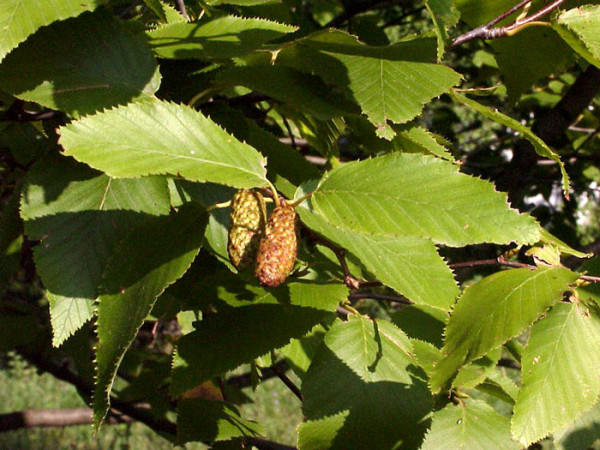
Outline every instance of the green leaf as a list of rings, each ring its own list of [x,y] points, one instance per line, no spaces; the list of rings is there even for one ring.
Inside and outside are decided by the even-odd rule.
[[[92,307],[106,262],[122,240],[135,228],[153,216],[169,214],[169,200],[166,182],[163,178],[153,177],[136,180],[118,180],[99,173],[69,158],[54,156],[42,161],[31,170],[22,196],[21,215],[25,224],[25,230],[30,239],[38,239],[42,242],[34,248],[34,256],[37,269],[48,292],[53,333],[53,345],[58,346],[92,316]]]
[[[486,380],[477,386],[477,390],[499,399],[511,405],[514,405],[520,389],[510,377],[501,372],[499,368],[495,370],[490,372]]]
[[[534,325],[531,332],[529,343],[525,349],[522,360],[523,387],[516,401],[512,423],[512,434],[523,446],[527,446],[568,425],[597,403],[600,392],[600,321],[595,312],[588,311],[578,305],[558,302],[545,318]]]
[[[480,113],[486,117],[512,129],[519,132],[524,138],[531,142],[537,154],[555,161],[559,166],[562,174],[563,192],[568,197],[570,184],[568,175],[558,154],[554,153],[544,142],[527,127],[516,120],[498,111],[487,107],[452,90],[451,96],[458,102]]]
[[[266,43],[297,30],[297,27],[292,26],[257,18],[244,18],[232,16],[222,16],[206,22],[194,23],[176,23],[162,26],[148,32],[150,46],[158,56],[165,58],[188,59],[230,58],[243,56],[259,48]]]
[[[41,2],[37,0],[6,0],[0,3],[0,61],[14,48],[41,27],[56,21],[76,16],[85,11],[93,9],[102,4],[103,0],[62,0]]]
[[[150,312],[157,297],[171,284],[185,273],[198,253],[203,240],[204,230],[208,217],[200,208],[192,204],[185,204],[178,211],[168,216],[161,216],[143,225],[122,244],[107,265],[103,275],[97,312],[98,316],[97,323],[98,344],[96,357],[97,367],[97,378],[93,401],[94,423],[96,429],[100,426],[110,406],[109,396],[117,369],[127,349],[135,337],[140,327]]]
[[[259,66],[248,66],[231,68],[218,74],[215,82],[227,86],[243,86],[281,101],[291,108],[310,113],[317,119],[326,120],[357,112],[356,107],[341,95],[334,92],[317,76],[303,73],[297,70],[280,66],[263,65]]]
[[[211,442],[226,440],[234,438],[250,436],[257,437],[264,434],[262,427],[255,422],[242,419],[238,411],[234,406],[224,402],[212,401],[201,398],[180,400],[178,407],[177,442],[181,444],[192,441]]]
[[[481,281],[466,288],[456,304],[447,326],[443,350],[445,357],[437,366],[431,381],[433,392],[437,391],[453,378],[459,367],[480,357],[512,338],[520,334],[548,308],[560,300],[568,285],[576,280],[578,275],[565,268],[545,266],[535,270],[525,269],[517,269],[500,272],[485,278]]]
[[[459,292],[451,271],[437,252],[435,245],[428,239],[416,236],[407,236],[381,235],[351,230],[331,224],[326,218],[309,209],[312,204],[312,200],[301,205],[297,210],[303,223],[313,231],[332,241],[358,258],[363,265],[380,281],[415,302],[443,309],[449,309]],[[428,268],[425,272],[422,267]]]
[[[424,155],[394,153],[373,159],[345,164],[332,171],[324,177],[315,191],[311,200],[316,212],[333,225],[361,233],[371,233],[384,236],[408,236],[429,238],[438,243],[456,247],[475,243],[490,242],[504,244],[514,241],[521,243],[532,243],[539,240],[539,227],[532,218],[509,208],[505,195],[494,191],[493,185],[486,181],[460,173],[455,165]]]
[[[395,123],[404,123],[419,115],[424,105],[434,98],[446,92],[461,81],[461,76],[446,66],[411,60],[409,54],[412,50],[409,42],[407,46],[407,54],[403,56],[401,48],[405,44],[399,43],[395,59],[387,59],[378,55],[375,50],[372,54],[330,54],[340,61],[347,71],[348,85],[353,97],[361,107],[362,111],[377,128],[379,136],[388,139],[393,138],[393,132],[389,127],[388,121]]]
[[[393,141],[394,146],[407,153],[418,153],[431,154],[445,160],[452,162],[456,162],[449,150],[443,146],[439,144],[433,134],[421,127],[411,124],[394,127],[396,135]]]
[[[459,19],[460,15],[454,6],[452,0],[426,0],[425,5],[433,21],[438,44],[437,58],[440,62],[444,55],[448,39],[447,29],[457,24]]]
[[[541,241],[544,243],[554,247],[562,253],[579,258],[590,258],[594,253],[584,253],[576,250],[571,247],[552,234],[548,231],[542,227],[541,232]]]
[[[600,5],[586,5],[581,7],[562,12],[553,23],[554,28],[559,34],[570,46],[590,63],[600,68]]]
[[[518,444],[511,440],[509,420],[499,414],[485,402],[478,400],[468,400],[465,405],[448,405],[443,409],[434,413],[431,427],[420,450],[429,450],[482,449],[486,448],[503,449],[519,449]]]
[[[331,327],[315,357],[302,384],[304,422],[300,425],[298,443],[299,449],[363,449],[394,448],[398,445],[408,448],[418,448],[424,432],[423,420],[431,408],[432,398],[423,379],[424,374],[416,366],[410,341],[397,327],[386,321],[373,321],[361,316],[350,316],[347,322],[338,322]]]
[[[85,13],[79,17],[55,23],[40,30],[6,57],[0,66],[0,83],[4,90],[23,100],[32,101],[53,109],[64,111],[75,116],[87,114],[105,108],[139,99],[150,99],[158,88],[160,75],[153,57],[141,38],[133,35],[117,20],[104,10],[93,13]],[[38,9],[32,5],[31,10]]]
[[[265,162],[262,156],[250,146],[239,141],[201,114],[191,108],[160,101],[123,106],[81,119],[59,129],[61,136],[60,142],[67,154],[114,177],[137,177],[155,174],[169,174],[183,177],[191,181],[212,182],[242,188],[265,186]]]
[[[597,403],[592,410],[588,411],[567,427],[557,432],[553,433],[554,443],[557,449],[562,450],[578,450],[582,449],[593,448],[593,444],[597,441],[600,434],[600,403]]]
[[[502,354],[502,347],[497,348],[492,350],[486,355],[461,368],[453,382],[453,387],[461,389],[470,389],[474,388],[484,381],[492,371],[494,371],[499,360]]]
[[[217,297],[231,306],[221,308],[217,314],[209,315],[196,324],[196,330],[180,339],[174,359],[172,393],[178,395],[213,377],[234,369],[241,364],[250,362],[270,351],[284,346],[293,338],[300,338],[313,328],[319,322],[328,317],[340,301],[346,298],[348,289],[341,285],[321,285],[310,283],[290,283],[275,289],[268,290],[258,286],[247,285],[242,281],[225,284],[214,276],[205,282],[207,286],[197,286],[209,290],[217,289]],[[230,273],[221,272],[226,279],[239,278]],[[211,287],[211,281],[216,284]]]

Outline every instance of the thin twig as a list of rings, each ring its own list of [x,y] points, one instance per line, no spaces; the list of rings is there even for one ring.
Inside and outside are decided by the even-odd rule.
[[[463,262],[450,264],[449,267],[453,269],[471,267],[481,266],[498,265],[509,267],[517,268],[521,268],[536,269],[536,266],[524,263],[513,262],[505,260],[501,257],[497,257],[499,258],[491,259],[479,260]]]
[[[348,295],[348,299],[354,300],[368,298],[387,301],[408,305],[412,305],[415,303],[405,297],[401,296],[394,295],[382,294],[370,292],[353,292]]]
[[[497,257],[499,258],[463,262],[459,263],[450,264],[449,267],[453,269],[462,268],[481,266],[499,265],[502,266],[516,268],[526,268],[534,271],[537,267],[534,265],[523,263],[508,261],[501,257]],[[600,281],[600,277],[593,276],[587,275],[580,275],[579,279],[586,281],[595,283]]]
[[[290,125],[289,122],[285,116],[282,116],[282,119],[288,133],[290,139],[291,145],[294,150],[297,150],[297,147],[294,134],[293,133]]]
[[[183,15],[186,20],[189,20],[189,17],[187,13],[186,8],[184,1],[185,0],[176,0],[176,5],[179,12]]]
[[[265,368],[261,368],[261,381],[276,377],[278,372],[280,373],[284,373],[289,370],[289,366],[285,360],[281,360],[270,367]],[[252,377],[250,373],[245,373],[245,374],[233,376],[224,381],[224,384],[234,386],[240,389],[248,387],[252,385]]]
[[[474,29],[464,34],[459,36],[453,41],[452,46],[457,46],[474,39],[480,38],[489,40],[494,39],[508,35],[512,35],[524,28],[530,25],[560,6],[566,0],[557,0],[528,17],[518,19],[513,23],[509,25],[501,27],[493,27],[498,23],[511,15],[515,12],[530,4],[532,0],[524,0],[503,13],[489,22]]]
[[[302,403],[303,398],[300,390],[291,380],[285,373],[285,371],[280,370],[278,366],[274,365],[273,369],[276,375],[290,390]]]

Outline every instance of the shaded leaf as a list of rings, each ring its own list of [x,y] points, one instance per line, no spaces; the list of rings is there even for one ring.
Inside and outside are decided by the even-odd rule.
[[[300,338],[291,340],[289,344],[282,348],[279,352],[286,360],[296,375],[302,380],[304,379],[317,350],[322,343],[327,330],[321,324],[317,324],[304,336]]]
[[[219,312],[205,317],[195,325],[195,331],[182,337],[178,342],[177,352],[174,358],[172,393],[178,395],[203,382],[285,345],[293,338],[300,338],[313,328],[317,323],[331,315],[330,311],[334,310],[338,303],[346,298],[348,289],[341,285],[321,285],[309,283],[288,283],[277,288],[268,290],[258,286],[245,285],[243,281],[231,284],[215,283],[212,289],[217,289],[217,295],[212,298],[217,304],[219,299],[234,307],[220,308]],[[233,275],[222,272],[228,278],[238,278]]]
[[[259,126],[253,121],[247,120],[241,112],[231,108],[215,106],[209,110],[210,117],[239,140],[252,146],[267,158],[267,168],[268,176],[278,190],[289,198],[293,197],[296,189],[302,182],[320,177],[319,171],[302,156],[299,152],[288,145],[284,144],[275,136]]]
[[[513,36],[503,39],[496,39],[490,44],[495,51],[495,57],[507,88],[509,101],[516,102],[523,93],[529,92],[536,81],[553,74],[560,74],[575,62],[574,54],[555,31],[548,27],[533,27],[522,30]]]
[[[356,107],[341,95],[334,92],[317,76],[303,73],[294,69],[280,66],[264,65],[260,66],[248,66],[232,68],[218,74],[215,82],[228,86],[244,86],[248,88],[274,98],[283,102],[289,107],[310,113],[317,119],[326,120],[357,112]]]
[[[563,192],[567,197],[569,192],[569,177],[558,154],[554,153],[544,142],[527,127],[516,120],[502,113],[497,110],[493,110],[469,98],[452,90],[451,95],[457,101],[480,113],[486,117],[512,129],[519,132],[526,139],[531,142],[537,154],[543,157],[556,161],[560,168],[562,176]]]
[[[588,311],[578,305],[565,303],[557,303],[546,317],[535,324],[532,329],[529,342],[523,354],[522,363],[523,386],[515,405],[512,426],[512,434],[523,446],[527,446],[568,425],[597,403],[600,392],[600,321],[595,312]]]
[[[244,420],[234,406],[227,403],[208,400],[201,398],[180,400],[178,406],[177,440],[180,445],[190,441],[212,442],[226,440],[239,437],[252,436],[256,437],[265,433],[262,428],[257,422]]]
[[[161,101],[156,101],[119,107],[96,115],[83,118],[59,129],[61,136],[60,143],[66,149],[65,153],[115,177],[136,177],[157,174],[168,174],[180,176],[192,181],[208,181],[241,188],[248,188],[265,185],[265,162],[261,155],[251,147],[237,140],[200,113],[188,107]]]
[[[62,0],[46,2],[40,2],[36,0],[6,0],[0,3],[0,61],[14,48],[41,27],[56,21],[76,16],[85,11],[93,9],[105,2],[101,0]]]
[[[535,270],[517,269],[496,273],[466,288],[456,304],[447,326],[443,351],[446,356],[436,366],[436,370],[431,382],[433,392],[437,391],[453,378],[459,367],[482,356],[512,338],[520,334],[548,308],[560,300],[568,285],[576,280],[578,275],[565,268],[545,266]]]
[[[391,315],[391,321],[410,337],[414,339],[418,339],[432,344],[439,347],[443,346],[443,333],[445,325],[448,320],[448,314],[437,309],[422,305],[412,305],[400,309]]]
[[[311,199],[316,211],[333,225],[358,232],[389,236],[416,236],[430,238],[436,243],[457,246],[484,242],[507,243],[514,241],[521,243],[533,243],[539,239],[539,227],[532,218],[509,208],[505,195],[494,191],[493,185],[486,181],[460,173],[455,165],[428,156],[394,153],[369,160],[345,164],[327,174],[320,182]]]
[[[337,30],[326,30],[315,33],[290,45],[286,45],[277,56],[277,60],[303,71],[311,71],[318,74],[327,82],[337,86],[360,105],[362,111],[377,128],[379,136],[392,140],[394,133],[388,122],[397,123],[405,123],[420,114],[424,104],[447,91],[461,80],[461,76],[448,67],[435,64],[435,42],[428,38],[420,38],[405,40],[389,46],[366,46],[355,37]]]
[[[417,448],[424,433],[424,425],[421,421],[430,410],[432,400],[423,378],[424,374],[416,366],[409,339],[391,323],[384,321],[373,321],[361,316],[350,316],[348,322],[338,322],[330,328],[307,373],[302,385],[305,421],[300,425],[298,443],[300,449],[336,448],[349,449],[388,449],[400,444],[407,448]]]
[[[38,103],[49,108],[61,110],[76,116],[92,113],[98,110],[138,99],[149,99],[158,88],[160,75],[153,57],[141,38],[135,36],[107,12],[102,10],[94,13],[85,13],[79,17],[56,23],[42,29],[8,55],[0,66],[0,83],[3,89],[19,98]]]
[[[206,22],[193,23],[183,22],[162,26],[148,32],[149,44],[156,54],[163,58],[191,59],[224,58],[230,58],[243,56],[257,49],[267,42],[281,37],[288,33],[295,31],[296,27],[258,18],[246,18],[231,16],[222,16]]]
[[[167,216],[161,216],[143,225],[121,245],[108,264],[102,278],[101,293],[97,310],[97,327],[98,341],[96,357],[97,375],[93,403],[95,429],[101,425],[110,405],[109,396],[117,369],[127,349],[135,337],[140,327],[150,312],[157,297],[172,283],[183,275],[197,255],[203,240],[204,230],[208,218],[201,208],[191,204],[181,206],[178,212]]]
[[[225,186],[211,183],[196,183],[178,179],[169,179],[169,187],[172,206],[177,207],[187,202],[193,201],[201,204],[206,208],[216,204],[226,202],[231,200],[236,191],[235,189]],[[230,208],[219,208],[211,210],[207,227],[206,227],[204,248],[209,250],[223,263],[228,266],[231,270],[236,271],[230,262],[227,248],[228,238]]]
[[[29,239],[38,239],[42,241],[33,249],[37,269],[48,292],[54,345],[58,346],[92,316],[92,307],[106,262],[118,245],[132,230],[153,216],[169,213],[169,199],[165,179],[155,177],[133,180],[116,180],[92,170],[70,158],[56,156],[43,160],[30,171],[22,198],[21,213]]]
[[[165,5],[159,0],[143,0],[147,7],[151,9],[161,21],[167,21],[167,18],[165,10]]]
[[[518,444],[511,440],[509,420],[499,414],[485,402],[478,400],[468,400],[465,405],[456,405],[450,404],[433,415],[431,428],[428,432],[421,450],[444,450],[487,448],[502,449],[519,449]]]

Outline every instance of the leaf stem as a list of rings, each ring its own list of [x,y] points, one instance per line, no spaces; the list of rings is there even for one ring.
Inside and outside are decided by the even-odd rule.
[[[214,204],[207,207],[206,206],[206,211],[211,211],[217,209],[221,209],[226,208],[231,206],[231,200],[223,202]]]
[[[273,196],[273,200],[276,208],[280,206],[279,194],[274,186],[270,181],[271,180],[266,179],[266,181],[270,190],[271,190]]]
[[[314,192],[310,192],[299,198],[293,201],[295,202],[291,203],[291,206],[295,208],[296,207],[304,201],[308,199],[312,196]]]

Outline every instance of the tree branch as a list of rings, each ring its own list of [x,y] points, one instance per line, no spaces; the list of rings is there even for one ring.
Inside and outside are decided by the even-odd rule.
[[[300,390],[291,380],[285,373],[285,371],[280,370],[277,365],[273,365],[272,367],[276,375],[290,390],[302,403],[303,398]]]
[[[353,292],[348,295],[348,299],[354,300],[368,298],[387,301],[408,305],[412,305],[415,303],[405,297],[401,296],[392,295],[375,293],[371,292]]]
[[[92,411],[90,408],[76,408],[72,409],[30,409],[4,414],[0,414],[0,432],[2,432],[24,428],[43,427],[62,427],[86,424],[90,424],[93,422]],[[118,414],[115,410],[111,414],[107,419],[106,423],[111,424],[119,424],[133,421],[130,417]]]
[[[62,112],[54,110],[50,110],[38,112],[29,112],[24,109],[25,102],[21,100],[16,100],[8,109],[0,114],[0,122],[27,122],[49,120],[61,116]]]
[[[518,268],[526,268],[534,271],[537,267],[534,265],[523,263],[507,261],[501,257],[494,259],[489,259],[472,261],[450,264],[449,267],[453,269],[470,267],[483,266],[498,265],[507,267]],[[600,277],[585,275],[580,275],[579,278],[584,281],[595,283],[600,281]]]
[[[513,23],[509,25],[501,27],[494,27],[494,25],[531,3],[532,0],[524,0],[495,18],[491,21],[472,30],[456,38],[450,46],[457,46],[474,39],[480,38],[488,40],[514,34],[529,25],[541,18],[560,6],[566,0],[557,0],[531,15],[522,19],[518,19]]]
[[[178,10],[183,16],[186,20],[189,20],[189,17],[187,13],[186,8],[184,1],[185,0],[175,0],[176,5]]]
[[[18,349],[20,354],[28,361],[39,369],[52,375],[58,379],[70,383],[87,395],[91,397],[93,393],[93,386],[78,375],[72,372],[66,367],[44,358],[40,355],[22,349]],[[117,399],[111,396],[110,401],[113,409],[118,411],[138,421],[143,423],[155,431],[170,434],[175,436],[176,432],[176,425],[168,421],[155,418],[147,405],[134,405]]]

